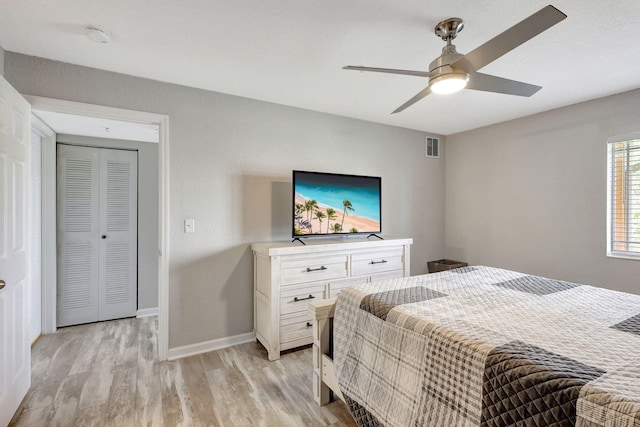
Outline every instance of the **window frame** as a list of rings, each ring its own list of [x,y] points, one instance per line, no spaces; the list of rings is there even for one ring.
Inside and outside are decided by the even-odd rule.
[[[615,226],[613,218],[614,214],[614,206],[613,178],[612,161],[613,147],[618,143],[623,143],[640,139],[640,132],[627,134],[608,138],[606,146],[607,156],[606,155],[607,163],[606,161],[607,187],[606,192],[607,196],[606,211],[606,234],[607,238],[606,245],[607,257],[616,258],[636,260],[640,260],[640,250],[621,250],[613,248],[613,227]],[[628,197],[626,193],[628,189],[624,188],[625,198]],[[626,225],[627,233],[629,225]]]

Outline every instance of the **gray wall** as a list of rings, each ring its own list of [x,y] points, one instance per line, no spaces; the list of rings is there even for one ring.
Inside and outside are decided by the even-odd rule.
[[[138,304],[138,309],[158,308],[158,232],[158,144],[154,143],[118,140],[58,134],[57,141],[66,144],[110,148],[118,148],[138,151]]]
[[[413,237],[412,274],[425,273],[425,261],[442,256],[444,249],[444,159],[425,159],[424,133],[148,80],[6,52],[6,79],[22,93],[164,114],[170,116],[170,348],[250,332],[253,328],[253,278],[251,242],[287,239],[290,235],[290,217],[291,169],[297,169],[383,176],[383,228],[386,235]],[[196,233],[183,233],[184,218],[195,218]]]
[[[638,106],[640,102],[640,91],[637,90],[447,137],[446,180],[446,255],[473,263],[502,267],[530,273],[636,293],[640,293],[640,261],[606,258],[606,141],[608,137],[639,131]]]
[[[0,48],[0,75],[4,76],[4,60],[5,52],[1,46]]]

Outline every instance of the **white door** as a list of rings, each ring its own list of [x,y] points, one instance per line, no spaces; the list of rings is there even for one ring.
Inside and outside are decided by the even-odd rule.
[[[137,151],[100,149],[100,222],[99,301],[99,320],[104,320],[135,316],[137,308]]]
[[[0,75],[0,273],[0,427],[8,424],[30,386],[31,360],[28,335],[29,327],[28,313],[29,303],[27,296],[27,280],[30,258],[30,196],[29,192],[30,170],[30,130],[31,108],[26,100]]]
[[[58,291],[57,296],[58,326],[62,326],[135,316],[137,307],[137,152],[64,145],[58,144]]]

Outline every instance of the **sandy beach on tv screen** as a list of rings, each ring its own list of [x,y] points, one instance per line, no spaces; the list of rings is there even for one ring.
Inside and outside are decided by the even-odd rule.
[[[380,226],[378,222],[369,218],[357,216],[357,211],[347,212],[343,219],[343,207],[332,207],[335,211],[335,219],[330,221],[326,217],[328,206],[319,203],[317,209],[326,214],[321,223],[316,217],[316,215],[309,212],[301,212],[303,220],[310,220],[311,226],[311,230],[307,229],[302,229],[302,235],[309,234],[329,234],[333,233],[332,228],[334,224],[342,224],[342,228],[341,233],[349,233],[353,227],[359,232],[372,232],[379,231]],[[295,204],[304,204],[306,200],[296,192]]]

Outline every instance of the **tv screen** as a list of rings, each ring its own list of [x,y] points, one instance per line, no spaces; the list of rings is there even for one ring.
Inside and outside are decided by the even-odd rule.
[[[381,177],[376,177],[301,171],[293,171],[293,237],[329,235],[336,234],[381,233]]]

